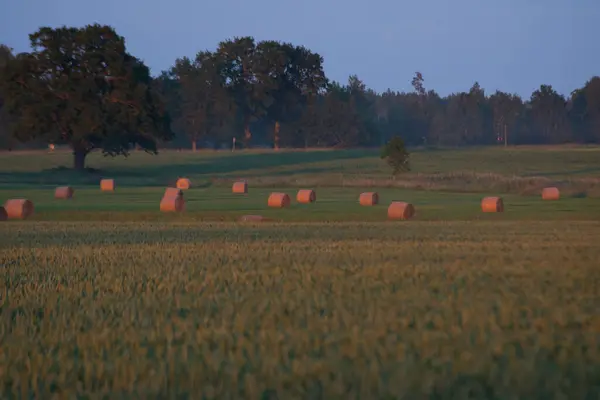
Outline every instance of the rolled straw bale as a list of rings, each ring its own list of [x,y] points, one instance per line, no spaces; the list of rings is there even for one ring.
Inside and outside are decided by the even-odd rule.
[[[240,222],[261,222],[270,221],[271,219],[263,217],[264,216],[258,215],[243,215],[245,216],[241,216],[239,219]]]
[[[312,190],[308,189],[298,190],[296,201],[297,200],[298,203],[311,203],[316,201],[316,193]]]
[[[163,197],[160,203],[160,211],[165,212],[181,212],[185,210],[185,201],[183,197],[183,193],[181,189],[173,188],[167,188]]]
[[[560,198],[560,192],[558,188],[554,187],[547,187],[542,190],[542,199],[545,200],[559,200]]]
[[[115,184],[113,179],[103,179],[100,181],[100,185],[101,191],[110,192],[114,191],[115,189]]]
[[[283,193],[273,192],[275,193],[271,193],[268,199],[268,206],[271,207],[278,208],[282,208],[289,207],[291,200],[288,194],[284,193]]]
[[[71,187],[67,186],[63,186],[65,187],[57,187],[55,190],[55,198],[58,199],[70,199],[73,197],[74,191]]]
[[[4,221],[8,219],[7,213],[4,207],[0,207],[0,221]]]
[[[189,189],[191,186],[191,181],[187,178],[179,178],[176,183],[176,187],[180,189],[185,190]]]
[[[239,182],[235,182],[232,187],[232,193],[239,194],[246,194],[248,190],[247,182],[243,181],[237,181]]]
[[[165,212],[183,212],[185,209],[185,202],[183,198],[178,196],[172,196],[168,197],[163,197],[160,203],[160,211]]]
[[[415,209],[413,205],[409,203],[403,202],[392,202],[388,208],[388,218],[393,219],[397,219],[406,220],[412,218],[415,214]]]
[[[168,189],[167,187],[163,196],[164,197],[174,196],[183,197],[183,192],[182,190],[178,188],[174,188],[168,187]]]
[[[482,200],[481,205],[483,213],[491,213],[502,212],[504,211],[504,207],[502,198],[498,197],[487,197],[483,199]]]
[[[377,192],[364,192],[366,193],[361,193],[359,197],[359,201],[360,205],[365,206],[370,206],[377,205],[379,202],[379,196]]]
[[[33,203],[29,200],[25,199],[10,199],[5,202],[4,207],[7,214],[7,219],[25,219],[32,215],[34,211],[34,207]]]

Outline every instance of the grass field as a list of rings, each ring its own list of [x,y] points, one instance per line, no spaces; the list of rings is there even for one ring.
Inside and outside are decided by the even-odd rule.
[[[263,153],[169,152],[155,156],[137,153],[126,159],[107,159],[95,154],[88,159],[92,172],[78,173],[59,167],[70,164],[69,154],[0,154],[0,200],[24,196],[35,202],[36,212],[30,220],[0,222],[0,398],[237,398],[401,398],[596,399],[600,391],[600,148],[527,148],[415,151],[412,155],[413,172],[393,180],[375,152],[366,150]],[[197,187],[186,192],[187,212],[178,215],[159,213],[158,204],[164,188],[179,176],[188,176]],[[293,198],[298,187],[317,188],[317,203],[280,210],[267,209],[266,200],[269,191],[287,191]],[[387,204],[394,199],[413,202],[418,214],[412,221],[386,221]],[[480,199],[488,195],[502,195],[507,211],[501,214],[481,214]],[[565,195],[559,202],[542,202],[538,190],[549,183],[561,187]],[[380,207],[359,207],[358,193],[375,189],[383,196]],[[66,201],[53,200],[54,186],[73,184],[76,198]],[[257,224],[234,222],[242,214],[262,214],[277,221]],[[240,178],[250,181],[248,195],[231,195],[231,181]],[[117,179],[116,193],[99,193],[98,180],[103,176]]]

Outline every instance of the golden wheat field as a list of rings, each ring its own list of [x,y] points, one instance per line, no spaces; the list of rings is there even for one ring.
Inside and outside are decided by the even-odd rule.
[[[108,398],[307,399],[404,398],[593,399],[600,395],[600,222],[580,221],[445,221],[234,224],[198,222],[107,222],[29,221],[0,224],[0,297],[0,388],[3,398]]]

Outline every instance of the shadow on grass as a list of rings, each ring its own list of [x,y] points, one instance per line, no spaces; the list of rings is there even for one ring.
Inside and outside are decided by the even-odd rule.
[[[560,171],[538,172],[528,173],[521,175],[524,177],[542,177],[559,176],[580,175],[587,174],[600,173],[600,167],[594,167],[590,168],[585,168],[577,170],[567,171],[564,170]]]
[[[373,157],[374,152],[360,149],[358,150],[295,152],[251,153],[244,153],[212,158],[200,158],[196,161],[187,163],[165,164],[124,168],[108,168],[103,170],[87,169],[83,171],[78,171],[64,167],[28,172],[8,172],[0,173],[0,185],[58,185],[62,184],[81,185],[97,185],[103,177],[113,178],[129,186],[161,186],[169,184],[178,177],[189,176],[203,176],[208,179],[215,175],[223,175],[250,170],[298,165],[300,172],[286,171],[285,174],[290,174],[308,172],[324,172],[326,168],[312,169],[300,168],[305,164],[340,160],[359,159]]]

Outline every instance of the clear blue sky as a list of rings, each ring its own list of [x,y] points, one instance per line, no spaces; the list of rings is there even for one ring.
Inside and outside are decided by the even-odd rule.
[[[600,54],[597,41],[600,36],[600,0],[307,0],[301,1],[267,0],[51,0],[0,0],[0,41],[20,52],[29,50],[28,34],[41,26],[84,25],[95,22],[111,25],[126,38],[129,51],[146,62],[155,74],[169,67],[177,57],[192,56],[199,50],[213,50],[219,41],[230,37],[250,35],[259,40],[268,39],[282,40],[304,45],[324,56],[327,76],[345,83],[350,74],[357,74],[368,86],[377,90],[412,90],[410,82],[416,70],[423,72],[426,89],[434,89],[443,95],[467,89],[477,80],[487,93],[500,89],[526,97],[542,83],[552,84],[560,93],[568,94],[595,74],[600,74]]]

